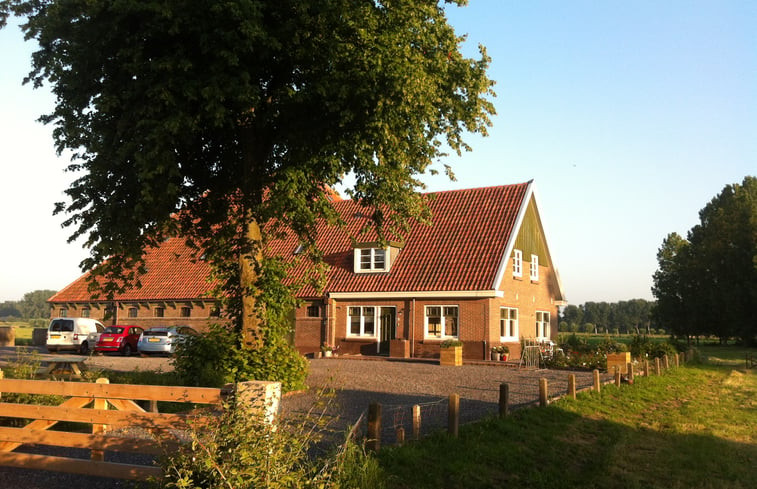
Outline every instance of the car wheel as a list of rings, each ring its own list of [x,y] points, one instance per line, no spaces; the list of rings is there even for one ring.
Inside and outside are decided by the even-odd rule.
[[[57,349],[55,348],[47,347],[48,354],[49,353],[56,353],[57,351]]]
[[[79,352],[82,355],[87,355],[89,352],[89,346],[87,341],[86,341],[82,343],[80,347]]]
[[[122,351],[122,355],[127,356],[131,356],[132,354],[132,347],[127,342],[124,347]]]

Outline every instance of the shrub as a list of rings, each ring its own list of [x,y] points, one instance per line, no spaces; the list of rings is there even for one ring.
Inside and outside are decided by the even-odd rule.
[[[441,342],[440,347],[443,348],[448,348],[453,347],[464,346],[463,345],[462,341],[453,339],[449,339]]]
[[[349,487],[382,488],[383,473],[376,460],[365,453],[363,449],[350,441],[330,455],[316,458],[312,455],[318,429],[314,429],[312,420],[285,423],[281,422],[275,428],[265,422],[262,415],[255,415],[243,408],[234,405],[232,400],[221,415],[212,419],[211,423],[196,427],[189,432],[190,441],[175,452],[165,454],[160,463],[163,469],[163,477],[152,482],[154,486],[160,488],[183,488],[216,489],[232,487],[241,489],[263,487],[272,489],[283,488],[316,488],[320,489]]]
[[[227,383],[233,383],[250,380],[269,380],[282,382],[282,391],[286,392],[304,388],[307,375],[307,362],[286,340],[275,337],[265,338],[258,349],[248,348],[242,345],[241,335],[231,328],[216,324],[210,326],[207,333],[192,337],[187,341],[177,346],[176,354],[172,362],[177,375],[183,385],[219,387]]]

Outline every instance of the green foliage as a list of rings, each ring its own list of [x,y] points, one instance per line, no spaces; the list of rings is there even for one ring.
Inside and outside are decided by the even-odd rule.
[[[630,346],[630,351],[633,358],[643,358],[647,357],[656,358],[661,358],[666,355],[671,356],[677,353],[676,347],[670,343],[666,342],[658,342],[652,341],[645,335],[635,335],[632,340]]]
[[[317,440],[312,419],[281,423],[274,427],[266,423],[262,417],[233,404],[228,405],[221,416],[215,418],[210,426],[202,426],[190,431],[191,442],[176,452],[167,454],[160,460],[165,476],[153,483],[158,488],[186,488],[209,489],[234,487],[239,489],[263,487],[272,489],[281,488],[311,488],[315,489],[340,488],[383,488],[383,473],[375,460],[352,442],[348,442],[332,455],[314,458],[310,452]]]
[[[36,290],[24,294],[22,300],[18,301],[6,301],[0,304],[0,318],[18,317],[30,320],[32,319],[48,318],[50,313],[50,309],[46,301],[58,291],[52,290]],[[43,327],[47,325],[45,319],[44,323]]]
[[[211,325],[207,333],[192,337],[178,346],[172,362],[180,382],[184,385],[219,387],[227,383],[233,383],[251,380],[273,380],[282,382],[282,389],[286,392],[304,388],[307,375],[307,362],[291,345],[275,336],[255,350],[242,345],[241,333],[228,326],[216,324]]]
[[[674,232],[667,236],[658,252],[658,269],[654,275],[653,293],[657,299],[655,315],[659,322],[669,327],[676,335],[689,337],[706,334],[716,335],[724,341],[731,337],[738,337],[746,343],[757,341],[757,311],[754,306],[757,301],[757,177],[746,176],[741,184],[728,185],[699,212],[700,222],[689,231],[686,240]]]
[[[599,332],[618,334],[623,333],[632,333],[642,331],[648,331],[651,325],[650,316],[653,303],[642,299],[633,299],[626,301],[621,301],[613,303],[601,302],[589,302],[579,305],[568,305],[562,310],[560,318],[560,331],[587,332],[594,332],[596,326]]]
[[[444,348],[459,347],[463,346],[463,342],[459,340],[455,339],[446,339],[448,340],[443,340],[440,344],[440,348]]]

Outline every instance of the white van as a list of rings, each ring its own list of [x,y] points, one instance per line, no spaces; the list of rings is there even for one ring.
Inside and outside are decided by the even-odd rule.
[[[70,318],[63,317],[52,319],[48,328],[46,346],[48,351],[52,353],[57,351],[68,350],[74,351],[83,354],[88,354],[89,350],[94,347],[99,336],[105,329],[102,323],[96,320],[89,318]]]

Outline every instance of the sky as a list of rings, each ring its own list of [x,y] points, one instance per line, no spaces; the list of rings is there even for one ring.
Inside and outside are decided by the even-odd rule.
[[[497,111],[488,137],[468,136],[474,151],[446,159],[458,179],[454,183],[442,176],[424,178],[428,191],[491,186],[534,180],[540,211],[553,261],[558,268],[569,303],[650,299],[657,250],[668,233],[684,234],[698,222],[698,211],[727,185],[757,173],[757,2],[720,0],[610,1],[471,0],[467,8],[447,7],[449,20],[459,34],[468,34],[463,50],[472,57],[481,43],[492,59],[489,75],[496,82],[494,103]],[[73,177],[63,171],[69,159],[55,156],[50,127],[34,121],[52,108],[55,100],[48,90],[22,86],[35,45],[24,41],[16,24],[0,30],[0,261],[0,301],[17,300],[34,289],[61,289],[81,275],[77,264],[88,255],[81,242],[66,243],[71,230],[61,229],[62,216],[51,214]]]

